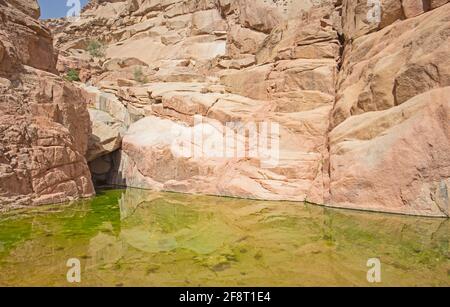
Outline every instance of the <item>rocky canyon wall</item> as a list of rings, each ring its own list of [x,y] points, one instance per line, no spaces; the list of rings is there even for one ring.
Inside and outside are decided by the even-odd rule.
[[[87,103],[93,131],[88,140],[71,128],[69,112],[52,118],[51,123],[66,125],[72,138],[73,161],[82,161],[85,149],[93,178],[99,182],[159,190],[261,199],[305,201],[336,207],[428,216],[448,216],[450,175],[449,87],[450,4],[442,0],[325,0],[321,1],[163,0],[97,1],[87,5],[79,19],[45,21],[53,34],[57,60],[52,57],[50,34],[38,23],[32,30],[44,29],[34,49],[45,48],[41,60],[16,52],[21,67],[42,73],[77,71],[81,82],[74,83],[78,89],[64,83],[63,90],[72,93],[71,108]],[[265,142],[277,150],[275,160],[259,147]],[[82,194],[83,183],[73,179],[72,191]],[[48,106],[68,105],[52,95]],[[82,125],[87,132],[85,112],[72,125]],[[77,168],[83,175],[71,173],[70,178],[86,178],[86,168]],[[37,14],[36,9],[26,8],[30,21]],[[224,149],[216,143],[222,138]]]
[[[93,195],[94,191],[85,157],[90,129],[90,121],[85,102],[81,97],[80,90],[56,75],[56,56],[50,31],[37,20],[40,13],[37,1],[1,0],[0,5],[0,211],[26,205],[62,202]]]
[[[91,170],[95,175],[107,174],[102,179],[130,186],[153,189],[274,200],[292,200],[325,203],[329,197],[327,132],[335,95],[340,48],[339,35],[332,25],[335,3],[331,1],[308,12],[301,11],[311,7],[312,3],[260,1],[130,1],[90,4],[79,21],[66,24],[60,21],[49,21],[57,37],[56,47],[61,50],[60,68],[77,67],[83,76],[89,75],[89,66],[95,62],[85,50],[90,40],[95,39],[105,44],[105,60],[99,62],[89,79],[89,85],[83,86],[90,95],[91,115],[100,120],[94,120],[94,134],[96,138],[92,140]],[[197,135],[206,142],[224,131],[232,133],[243,132],[250,124],[260,128],[267,122],[278,124],[279,139],[269,132],[267,143],[279,145],[276,163],[269,165],[258,155],[250,156],[249,136],[238,137],[232,149],[235,153],[238,147],[244,148],[245,156],[225,155],[210,156],[212,149],[188,139],[201,155],[189,157],[176,155],[173,151],[173,144],[180,140],[180,135]],[[198,131],[199,125],[194,126],[195,115],[201,115],[210,131]],[[146,80],[137,80],[133,73],[141,70]],[[104,155],[121,148],[113,157]],[[117,169],[110,173],[111,161]]]
[[[356,203],[363,208],[382,211],[432,215],[448,215],[449,200],[448,195],[450,172],[450,133],[449,126],[450,61],[448,57],[450,44],[450,8],[446,1],[381,1],[387,7],[379,23],[370,28],[348,19],[361,20],[351,14],[343,16],[343,30],[346,38],[342,65],[337,86],[336,101],[332,112],[329,137],[330,147],[330,204],[354,208]],[[353,2],[348,1],[346,12]],[[391,11],[387,8],[398,8]]]
[[[382,0],[378,12],[366,1],[241,1],[237,0],[197,1],[135,1],[93,1],[79,21],[68,24],[52,22],[58,38],[56,46],[67,55],[59,59],[62,69],[72,62],[88,77],[92,111],[97,141],[92,142],[91,170],[107,181],[136,187],[193,193],[200,193],[261,199],[307,201],[331,206],[388,212],[435,216],[448,216],[448,195],[450,159],[448,86],[449,12],[447,1],[418,1]],[[245,147],[246,157],[207,156],[214,149],[179,136],[193,135],[205,140],[227,132],[228,124],[234,123],[233,131],[245,130],[250,125],[265,122],[277,123],[279,138],[277,164],[266,166],[261,156],[252,157],[248,133],[234,145]],[[92,69],[92,61],[83,51],[93,38],[105,44],[105,57]],[[186,143],[201,155],[184,157],[174,154],[173,143]],[[195,121],[195,115],[201,115],[209,130],[205,133]],[[136,79],[135,70],[142,71],[145,80]]]

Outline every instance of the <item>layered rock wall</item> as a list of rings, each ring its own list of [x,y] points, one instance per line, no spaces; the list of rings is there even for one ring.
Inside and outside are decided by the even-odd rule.
[[[449,200],[448,195],[450,170],[449,141],[450,137],[449,124],[450,116],[449,111],[450,61],[447,55],[450,50],[450,40],[449,3],[438,8],[427,6],[431,10],[414,18],[407,14],[401,22],[399,14],[391,24],[376,32],[348,41],[344,51],[342,68],[339,75],[338,90],[331,118],[330,146],[331,204],[354,208],[356,203],[364,209],[430,215],[448,215]]]
[[[6,1],[0,1],[0,176],[0,211],[24,205],[54,203],[90,196],[94,194],[93,187],[85,158],[90,130],[90,121],[85,102],[81,98],[81,91],[56,75],[56,56],[50,31],[37,20],[39,16],[39,7],[36,1]]]
[[[289,1],[204,0],[200,1],[166,0],[130,0],[126,1],[92,1],[77,22],[48,21],[56,37],[55,45],[60,52],[58,68],[62,73],[72,66],[80,70],[90,102],[94,131],[88,155],[93,169],[108,182],[143,188],[262,199],[307,201],[337,207],[432,216],[448,216],[450,167],[449,100],[449,4],[442,0],[392,0],[370,1],[357,0]],[[204,140],[213,140],[222,135],[243,132],[253,126],[261,127],[265,122],[278,124],[274,135],[258,127],[256,136],[246,132],[235,140],[233,152],[242,147],[246,155],[207,155],[218,149],[195,142],[195,135]],[[262,134],[269,136],[267,141],[279,149],[276,163],[266,163],[264,155],[254,155],[253,140]],[[104,46],[104,58],[93,58],[86,50],[92,40],[99,40]],[[178,155],[173,144],[186,146],[198,155]]]

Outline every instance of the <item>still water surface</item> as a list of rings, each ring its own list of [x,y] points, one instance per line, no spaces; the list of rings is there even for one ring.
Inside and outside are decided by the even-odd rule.
[[[380,285],[413,285],[450,286],[449,247],[449,221],[445,219],[433,219],[331,209],[300,203],[257,201],[166,193],[129,189],[102,191],[95,198],[70,204],[32,208],[0,215],[0,286],[25,285],[49,285],[72,286],[66,279],[68,258],[78,258],[81,262],[81,285],[112,286],[305,286],[369,285],[366,276],[368,269],[366,265],[369,258],[379,258],[382,264]]]

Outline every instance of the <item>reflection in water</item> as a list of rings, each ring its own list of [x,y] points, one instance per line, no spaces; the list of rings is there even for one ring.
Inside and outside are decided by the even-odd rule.
[[[67,258],[79,258],[82,264],[81,285],[107,285],[190,286],[229,285],[233,286],[366,285],[367,262],[368,258],[380,258],[382,265],[382,285],[434,285],[449,286],[448,220],[398,216],[331,209],[297,203],[256,201],[165,193],[130,189],[105,191],[92,200],[63,206],[59,205],[27,209],[0,216],[0,285],[66,285]]]

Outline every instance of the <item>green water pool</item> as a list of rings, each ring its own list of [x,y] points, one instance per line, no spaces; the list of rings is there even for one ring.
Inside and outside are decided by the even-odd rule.
[[[449,247],[449,219],[433,219],[332,209],[299,203],[258,201],[154,192],[134,189],[101,191],[94,199],[69,204],[38,207],[0,214],[0,286],[315,286],[416,286],[420,285],[439,286],[450,286]],[[381,282],[373,285],[367,281],[367,260],[375,257],[381,261]],[[81,283],[67,282],[67,261],[72,258],[79,259],[81,266]]]

